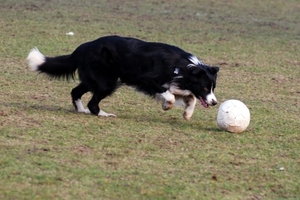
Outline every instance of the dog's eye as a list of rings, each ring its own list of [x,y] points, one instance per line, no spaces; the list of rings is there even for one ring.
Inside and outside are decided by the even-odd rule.
[[[210,90],[206,87],[204,87],[204,90],[208,92]]]

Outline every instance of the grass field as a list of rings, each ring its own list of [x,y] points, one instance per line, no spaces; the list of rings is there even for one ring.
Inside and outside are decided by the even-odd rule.
[[[298,0],[275,1],[269,0],[262,1],[230,0],[226,1],[210,0],[139,1],[103,0],[0,0],[0,188],[0,199],[246,199],[250,200],[271,199],[300,199],[300,125],[299,121],[300,105],[300,5]],[[166,112],[161,110],[161,105],[127,87],[123,87],[110,97],[100,102],[105,111],[116,114],[118,118],[103,118],[76,113],[71,104],[70,91],[79,81],[53,81],[45,76],[29,72],[25,60],[30,49],[36,46],[46,55],[52,56],[70,53],[81,43],[111,34],[136,37],[146,40],[164,42],[178,46],[196,55],[207,64],[221,66],[215,93],[220,103],[228,99],[240,99],[250,108],[251,122],[246,132],[239,134],[228,133],[220,130],[216,124],[217,106],[209,109],[203,109],[198,102],[194,115],[189,122],[182,118],[182,108],[175,108]],[[73,31],[75,36],[66,36],[68,31]],[[82,99],[87,104],[90,94]]]

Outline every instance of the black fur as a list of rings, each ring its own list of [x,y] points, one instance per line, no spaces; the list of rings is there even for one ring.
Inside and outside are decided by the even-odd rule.
[[[73,78],[77,68],[81,83],[72,90],[71,94],[74,106],[77,109],[75,101],[81,98],[82,95],[89,91],[93,92],[93,97],[87,105],[91,113],[96,115],[100,112],[99,103],[101,100],[115,91],[121,83],[135,87],[137,90],[153,97],[157,94],[166,92],[168,85],[175,85],[181,90],[188,90],[197,98],[205,99],[211,88],[215,89],[216,83],[216,79],[219,68],[206,66],[202,63],[196,64],[190,60],[193,55],[184,51],[177,47],[161,43],[147,42],[132,38],[113,36],[106,36],[93,41],[82,44],[71,54],[57,57],[45,57],[45,62],[38,66],[36,70],[55,78]]]

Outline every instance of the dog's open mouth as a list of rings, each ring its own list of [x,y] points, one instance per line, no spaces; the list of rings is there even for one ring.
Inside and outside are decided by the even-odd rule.
[[[199,101],[200,100],[202,106],[206,108],[210,107],[209,106],[202,97],[199,97]]]

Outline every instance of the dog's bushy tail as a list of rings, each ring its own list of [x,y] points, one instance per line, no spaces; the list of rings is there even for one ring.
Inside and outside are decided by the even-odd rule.
[[[27,58],[29,68],[33,71],[38,71],[36,72],[44,73],[54,78],[64,78],[68,80],[70,78],[74,79],[76,68],[77,70],[77,65],[76,60],[72,59],[71,55],[66,55],[54,57],[47,57],[42,54],[37,48],[32,48]]]

